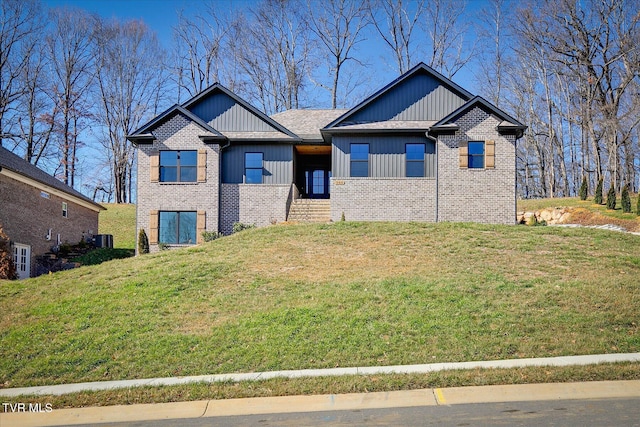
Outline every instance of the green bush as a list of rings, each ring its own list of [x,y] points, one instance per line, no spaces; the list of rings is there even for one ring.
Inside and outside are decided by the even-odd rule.
[[[148,254],[149,252],[149,242],[148,238],[144,229],[140,229],[138,237],[138,253],[141,254]]]
[[[636,210],[637,216],[640,216],[640,191],[638,194]]]
[[[234,222],[232,229],[233,233],[235,233],[248,229],[254,228],[257,226],[254,224],[245,224],[240,222],[236,222],[235,224]]]
[[[215,231],[203,231],[201,234],[202,237],[204,242],[207,242],[212,241],[224,236],[222,233]]]
[[[342,211],[340,221],[343,222],[345,221],[345,213],[343,212]]]
[[[595,193],[594,202],[597,204],[602,204],[603,200],[603,180],[601,177],[597,185]]]
[[[616,193],[614,185],[611,185],[609,190],[607,194],[607,199],[606,203],[607,209],[611,210],[615,210],[616,206]]]
[[[2,225],[0,223],[0,279],[14,280],[18,278],[16,268],[13,257],[13,251],[10,244],[10,240],[8,236],[4,233]]]
[[[626,184],[623,188],[621,195],[621,203],[623,212],[628,213],[632,212],[631,211],[631,201],[629,191],[629,184]]]
[[[580,199],[584,201],[585,200],[587,199],[588,191],[588,184],[586,176],[584,176],[579,191],[579,195]]]
[[[165,243],[161,242],[159,242],[158,245],[159,250],[162,251],[169,250],[169,245]]]

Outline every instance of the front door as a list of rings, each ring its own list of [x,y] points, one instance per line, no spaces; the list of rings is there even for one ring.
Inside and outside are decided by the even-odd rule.
[[[305,172],[307,192],[309,198],[329,198],[330,193],[329,180],[331,176],[331,172],[323,169],[314,169]]]
[[[30,266],[31,250],[30,246],[16,243],[14,246],[14,261],[19,280],[20,279],[30,278]]]

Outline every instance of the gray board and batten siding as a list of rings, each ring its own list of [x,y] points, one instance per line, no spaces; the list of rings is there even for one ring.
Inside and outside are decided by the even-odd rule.
[[[245,153],[263,153],[263,184],[291,184],[293,181],[293,146],[290,144],[248,144],[236,145],[234,144],[222,151],[222,182],[226,184],[238,183],[244,183]]]
[[[435,177],[436,169],[436,156],[435,143],[422,135],[375,135],[361,136],[349,135],[334,135],[332,140],[333,144],[332,153],[332,178],[345,178],[350,176],[350,144],[369,144],[369,177],[406,177],[406,144],[414,144],[418,143],[425,144],[425,177]]]
[[[409,79],[399,83],[393,91],[384,93],[363,108],[346,117],[337,127],[356,123],[364,123],[391,120],[404,120],[437,121],[459,108],[468,100],[462,94],[458,94],[444,85],[431,75],[419,74]]]
[[[240,132],[246,131],[247,132],[278,132],[278,130],[253,113],[224,93],[216,93],[199,101],[188,107],[191,112],[202,119],[219,132],[231,131]]]

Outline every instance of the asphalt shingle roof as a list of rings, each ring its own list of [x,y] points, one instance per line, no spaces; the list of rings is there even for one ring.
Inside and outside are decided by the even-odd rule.
[[[317,140],[319,141],[323,139],[320,130],[346,112],[348,110],[342,109],[307,110],[301,109],[289,110],[274,114],[271,118],[305,140]]]
[[[65,184],[56,178],[52,176],[3,147],[0,147],[0,167],[8,169],[46,185],[88,202],[103,209],[104,208],[76,190]]]

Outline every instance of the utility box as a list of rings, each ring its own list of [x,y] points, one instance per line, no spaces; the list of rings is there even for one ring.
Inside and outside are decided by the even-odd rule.
[[[95,247],[98,248],[113,248],[113,236],[110,234],[99,234],[94,236],[95,242]]]

